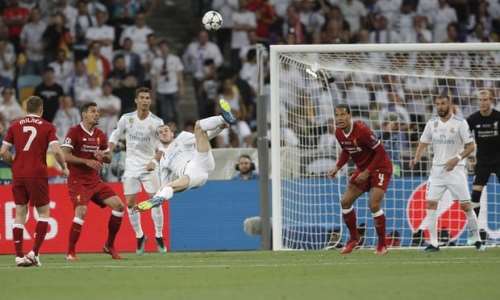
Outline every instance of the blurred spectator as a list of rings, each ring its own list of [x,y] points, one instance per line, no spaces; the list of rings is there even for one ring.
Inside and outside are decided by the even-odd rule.
[[[132,111],[135,109],[135,105],[134,101],[135,95],[135,89],[138,85],[137,78],[133,74],[126,71],[125,59],[122,55],[118,55],[114,58],[113,65],[113,69],[109,75],[108,79],[114,89],[112,93],[120,98],[122,102],[121,109],[122,109],[121,113],[124,113]]]
[[[183,66],[179,57],[171,53],[167,42],[164,40],[159,43],[161,55],[154,60],[152,70],[153,86],[156,93],[156,102],[158,114],[165,122],[171,121],[178,122],[178,113],[177,108],[178,96],[183,97],[184,93]]]
[[[238,9],[238,0],[214,0],[212,3],[212,9],[220,12],[224,21],[221,29],[216,32],[217,40],[217,44],[220,49],[222,53],[226,54],[227,49],[225,48],[231,44],[231,33],[233,26],[233,15]]]
[[[476,43],[485,42],[490,42],[490,38],[482,23],[477,23],[473,31],[467,35],[466,42],[472,42]]]
[[[121,102],[119,98],[112,94],[112,90],[113,88],[110,82],[105,81],[102,86],[102,95],[95,98],[100,114],[100,118],[98,127],[105,132],[108,137],[116,127],[121,109]]]
[[[102,95],[102,90],[98,80],[96,76],[92,74],[88,76],[89,85],[87,89],[83,90],[80,95],[80,97],[77,103],[76,103],[78,107],[80,107],[85,104],[91,102],[95,102],[97,98],[101,97]]]
[[[49,67],[44,70],[43,76],[43,81],[35,89],[34,94],[42,98],[43,102],[43,118],[49,122],[53,121],[55,114],[58,109],[59,105],[59,99],[64,93],[62,87],[55,82],[54,71],[52,68]]]
[[[8,35],[10,40],[14,45],[16,51],[20,50],[20,36],[24,25],[27,23],[30,12],[27,8],[20,7],[17,0],[7,0],[7,7],[3,11],[3,21],[8,28]]]
[[[96,24],[88,29],[85,35],[87,42],[89,45],[93,42],[99,42],[101,45],[101,54],[110,62],[112,61],[113,51],[113,43],[115,39],[115,31],[113,27],[106,25],[108,14],[105,8],[103,9],[98,9],[96,12]]]
[[[265,42],[269,41],[270,35],[270,30],[271,26],[276,20],[276,14],[274,9],[272,5],[268,3],[268,0],[248,0],[248,9],[256,14],[257,19],[257,23],[256,34],[260,41]]]
[[[90,51],[89,55],[87,57],[84,61],[88,75],[92,75],[96,76],[99,85],[105,80],[106,80],[110,72],[111,68],[110,64],[104,56],[102,56],[100,52],[101,46],[99,42],[92,42],[89,47]]]
[[[58,138],[61,143],[63,142],[70,127],[78,124],[81,118],[79,110],[74,106],[73,100],[71,96],[62,96],[59,100],[59,107],[56,113],[54,118],[53,123],[56,128],[56,134]]]
[[[22,117],[26,114],[25,113],[19,104],[15,96],[15,90],[9,87],[5,87],[1,92],[0,107],[0,112],[4,115],[5,121],[9,125],[12,121]]]
[[[56,12],[61,13],[64,15],[66,21],[65,26],[69,28],[74,28],[74,24],[77,19],[78,14],[78,10],[72,5],[68,2],[71,2],[67,0],[57,0]]]
[[[133,46],[132,50],[137,53],[142,53],[148,49],[147,38],[149,34],[153,33],[152,29],[146,25],[145,20],[145,13],[138,13],[135,19],[135,25],[130,26],[125,29],[122,34],[120,38],[120,44],[123,45],[125,38],[129,38],[133,41]]]
[[[74,63],[73,73],[66,79],[64,85],[64,89],[65,93],[73,97],[77,103],[81,100],[80,96],[83,91],[88,88],[88,78],[85,65],[82,60],[76,60]]]
[[[318,148],[326,150],[331,149],[335,149],[336,147],[336,141],[335,130],[336,130],[335,126],[335,122],[333,118],[329,118],[328,123],[327,132],[323,133],[319,138],[318,144]]]
[[[395,30],[399,32],[400,36],[404,37],[410,35],[414,27],[414,20],[415,14],[413,10],[413,3],[412,3],[408,0],[404,0],[401,5],[399,18],[400,19],[396,20],[395,26]]]
[[[397,32],[393,30],[388,28],[387,19],[384,15],[380,14],[375,16],[373,27],[374,28],[370,35],[370,43],[400,43],[400,38]]]
[[[411,121],[409,114],[400,96],[395,92],[390,92],[387,94],[389,102],[387,106],[380,111],[379,117],[380,123],[382,126],[392,118],[394,117],[398,124],[398,129],[405,132],[408,128]]]
[[[217,45],[209,41],[208,32],[204,30],[199,32],[197,39],[189,44],[182,58],[187,72],[191,73],[193,76],[193,83],[195,90],[198,109],[198,113],[201,118],[205,112],[206,112],[202,88],[205,76],[208,74],[206,72],[209,67],[205,67],[205,61],[211,60],[215,68],[219,67],[222,63],[223,58]]]
[[[55,80],[59,85],[64,86],[67,79],[68,78],[73,74],[73,63],[69,60],[67,59],[67,55],[65,50],[59,48],[56,61],[50,63],[49,65],[54,71]]]
[[[254,180],[258,179],[258,176],[255,170],[256,170],[255,164],[253,162],[250,156],[246,154],[244,154],[239,157],[238,162],[235,167],[235,170],[239,172],[233,176],[232,180]]]
[[[252,88],[254,96],[255,95],[256,95],[258,87],[258,68],[256,58],[256,49],[252,49],[247,52],[247,56],[240,72],[240,78],[246,81]]]
[[[249,45],[248,32],[256,29],[256,18],[255,14],[247,9],[247,0],[239,0],[239,7],[238,11],[234,12],[232,17],[233,25],[231,41],[231,66],[236,69],[240,69],[241,65],[239,58],[240,49],[244,47]]]
[[[418,1],[417,10],[417,14],[421,16],[426,16],[427,20],[430,25],[433,25],[433,15],[438,11],[439,7],[439,5],[438,1],[434,0],[420,0]]]
[[[215,110],[216,102],[218,95],[219,84],[217,76],[216,68],[213,60],[210,59],[205,61],[205,75],[202,82],[201,91],[201,100],[198,104],[198,113],[201,119],[202,118],[211,116],[215,114]]]
[[[397,20],[399,20],[400,10],[403,0],[376,0],[374,7],[374,11],[377,15],[381,15],[385,17],[387,29],[392,30],[394,29],[395,24],[392,24]],[[434,1],[436,0],[429,0]],[[420,1],[426,1],[422,0]]]
[[[439,0],[439,5],[438,10],[434,12],[433,19],[433,26],[434,42],[444,42],[447,38],[447,29],[448,25],[452,22],[457,22],[457,16],[455,10],[449,6],[447,0]]]
[[[136,16],[140,12],[141,8],[139,1],[133,0],[122,0],[120,1],[114,1],[112,7],[112,18],[120,25],[124,24],[128,25],[132,25]]]
[[[428,43],[432,42],[432,33],[427,28],[427,18],[424,16],[420,16],[418,15],[413,18],[413,28],[405,35],[401,35],[403,38],[403,42],[410,43]]]
[[[65,25],[64,16],[62,13],[57,13],[51,17],[50,23],[47,27],[42,36],[42,40],[44,44],[44,58],[47,63],[54,61],[57,57],[58,50],[63,49],[69,51],[72,44],[72,38],[71,34],[69,30]]]
[[[144,74],[140,56],[133,49],[133,41],[129,38],[125,38],[123,42],[123,49],[116,51],[115,55],[120,55],[124,57],[126,71],[133,74],[138,78],[139,82],[141,82]]]
[[[39,9],[35,7],[31,10],[30,21],[24,26],[20,36],[20,43],[26,57],[26,62],[22,69],[22,74],[41,74],[44,66],[43,45],[42,37],[47,27],[47,25],[41,18]]]
[[[360,29],[363,18],[367,15],[367,11],[363,3],[358,0],[346,0],[340,2],[339,6],[347,22],[349,23],[351,32],[356,32]]]
[[[320,33],[322,27],[326,22],[326,20],[320,9],[321,8],[316,1],[301,0],[300,3],[300,18],[301,22],[305,25],[308,35],[312,36]]]
[[[0,74],[3,83],[10,86],[13,83],[15,74],[15,67],[16,57],[14,48],[12,44],[5,40],[0,40]]]
[[[73,50],[76,58],[82,58],[87,56],[91,45],[87,44],[86,34],[89,29],[97,24],[96,18],[89,13],[87,3],[83,0],[79,0],[76,4],[78,14],[74,22],[70,28],[72,34],[74,38]]]
[[[148,49],[141,57],[141,62],[144,75],[143,78],[143,85],[147,86],[151,86],[151,74],[152,66],[154,61],[160,54],[160,52],[155,34],[152,33],[147,36]]]
[[[458,23],[454,22],[447,24],[447,36],[445,40],[441,40],[441,42],[456,43],[460,42],[459,37],[459,32]]]
[[[368,107],[370,103],[370,94],[368,90],[365,86],[358,84],[358,82],[354,82],[352,77],[348,76],[345,80],[345,86],[343,103],[347,103],[353,108],[353,113],[358,112],[368,112]]]
[[[292,35],[293,37],[294,44],[301,44],[307,42],[307,35],[306,37],[307,31],[305,25],[300,21],[300,17],[297,10],[294,6],[290,6],[287,10],[287,16],[286,20],[283,24],[282,29],[282,36]]]
[[[249,31],[248,34],[249,43],[247,46],[243,47],[240,49],[239,58],[241,62],[245,62],[247,59],[247,53],[252,49],[256,49],[256,48],[258,44],[258,39],[255,31]]]

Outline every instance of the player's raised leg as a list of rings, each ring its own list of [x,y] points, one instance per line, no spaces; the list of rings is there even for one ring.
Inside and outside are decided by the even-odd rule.
[[[349,231],[350,235],[349,239],[345,246],[340,253],[343,254],[348,254],[352,252],[359,243],[359,237],[357,229],[357,225],[356,214],[354,209],[353,204],[358,197],[364,192],[353,184],[349,183],[347,188],[342,197],[341,203],[343,216],[344,221]]]
[[[117,195],[107,198],[103,202],[104,204],[112,209],[110,217],[108,223],[108,237],[106,242],[103,248],[103,251],[111,255],[113,259],[121,259],[121,257],[116,250],[114,246],[114,242],[117,234],[121,226],[125,207]]]

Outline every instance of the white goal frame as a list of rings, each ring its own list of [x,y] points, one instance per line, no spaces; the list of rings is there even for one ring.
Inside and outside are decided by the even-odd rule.
[[[350,52],[354,53],[365,52],[434,52],[461,51],[500,51],[500,43],[452,43],[416,44],[403,43],[399,44],[343,44],[321,45],[272,45],[270,48],[270,64],[271,112],[270,116],[271,122],[271,141],[272,147],[271,151],[272,189],[272,216],[273,250],[286,250],[282,243],[283,239],[282,232],[282,201],[280,159],[280,138],[280,110],[279,87],[279,55],[289,53],[325,53]]]

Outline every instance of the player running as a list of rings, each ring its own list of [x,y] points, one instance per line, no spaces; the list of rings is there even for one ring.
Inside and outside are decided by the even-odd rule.
[[[378,241],[375,254],[382,255],[387,254],[387,248],[385,242],[385,216],[381,207],[381,203],[383,199],[392,175],[392,164],[381,142],[366,124],[361,121],[352,121],[350,108],[346,105],[340,104],[335,109],[336,137],[342,149],[340,156],[334,169],[329,172],[329,177],[334,178],[351,157],[356,166],[356,170],[351,177],[346,190],[342,197],[341,203],[344,221],[349,229],[350,234],[350,238],[343,249],[341,250],[341,254],[348,254],[352,252],[358,244],[360,239],[357,229],[356,215],[353,206],[354,201],[365,192],[370,192],[369,206],[374,220],[376,232],[378,237]]]
[[[123,176],[123,187],[128,209],[128,214],[130,222],[135,232],[137,243],[136,254],[141,255],[144,253],[145,244],[147,239],[143,232],[141,222],[140,214],[133,209],[136,204],[137,195],[141,190],[141,184],[151,198],[159,189],[159,184],[158,171],[155,172],[156,162],[154,159],[158,141],[156,133],[157,129],[164,121],[150,112],[151,100],[151,93],[148,88],[142,87],[136,90],[136,96],[135,100],[137,108],[136,111],[125,114],[121,117],[116,128],[110,136],[109,147],[112,152],[120,139],[124,137],[126,142],[126,153],[125,172]],[[159,253],[166,253],[163,237],[163,227],[164,219],[162,207],[157,207],[150,212],[152,217],[155,228],[155,239]]]
[[[454,198],[459,200],[462,210],[466,213],[468,222],[467,227],[473,238],[474,243],[477,249],[481,251],[482,245],[480,241],[476,216],[471,208],[470,197],[464,160],[475,150],[475,144],[466,121],[452,114],[451,101],[449,95],[440,95],[435,98],[435,105],[438,116],[433,118],[428,121],[423,132],[416,150],[415,157],[409,162],[412,170],[420,160],[426,148],[431,144],[434,155],[427,187],[426,217],[428,222],[428,228],[430,235],[430,244],[425,248],[425,252],[435,252],[439,251],[437,228],[437,205],[447,189]]]
[[[17,266],[41,266],[39,251],[46,236],[50,214],[48,179],[46,160],[47,149],[49,145],[58,163],[62,166],[63,174],[68,175],[68,171],[63,154],[56,136],[56,129],[52,124],[42,119],[43,109],[43,102],[41,98],[33,96],[27,99],[26,105],[27,115],[13,123],[9,128],[0,150],[0,158],[9,163],[13,161],[12,166],[13,178],[12,191],[16,205],[15,214],[15,220],[13,226],[13,236],[16,255],[15,261]],[[23,252],[23,233],[28,211],[28,202],[35,206],[39,215],[35,231],[35,240],[32,250],[25,256]],[[15,157],[13,158],[9,150],[13,146],[15,150]]]
[[[498,182],[500,182],[500,128],[500,112],[492,108],[494,100],[492,91],[486,89],[479,91],[479,111],[469,116],[467,121],[471,130],[474,134],[477,147],[477,163],[475,167],[475,176],[473,184],[471,197],[472,205],[477,217],[479,217],[480,207],[480,200],[482,192],[488,181],[491,174],[495,172]],[[486,236],[481,236],[483,245],[484,245]]]
[[[195,188],[203,186],[206,182],[210,173],[215,169],[215,164],[209,141],[220,133],[225,128],[231,124],[235,124],[236,120],[231,112],[231,108],[225,100],[220,100],[220,106],[222,110],[221,116],[215,116],[196,121],[194,134],[183,131],[174,139],[173,133],[168,126],[162,126],[159,130],[160,137],[166,149],[161,158],[160,163],[162,186],[152,199],[139,203],[136,207],[137,210],[142,212],[152,208],[160,206],[163,202],[172,198],[175,192],[181,192],[187,189]]]
[[[69,195],[75,209],[75,214],[70,231],[68,251],[66,259],[72,261],[78,260],[76,253],[76,246],[85,218],[89,201],[93,202],[101,208],[108,207],[112,209],[108,224],[108,237],[103,248],[104,252],[110,254],[113,259],[122,259],[114,247],[115,238],[120,228],[124,211],[124,205],[109,185],[103,182],[99,174],[102,164],[111,162],[111,153],[108,148],[108,143],[106,135],[96,127],[99,119],[99,113],[96,102],[85,103],[81,108],[82,123],[70,128],[63,144],[64,154],[69,166],[70,174],[68,182]]]

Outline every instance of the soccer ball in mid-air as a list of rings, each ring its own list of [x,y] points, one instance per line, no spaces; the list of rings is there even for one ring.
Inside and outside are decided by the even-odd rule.
[[[202,22],[205,29],[208,30],[214,31],[220,29],[223,23],[223,21],[222,17],[220,13],[212,10],[205,13],[202,19]]]

